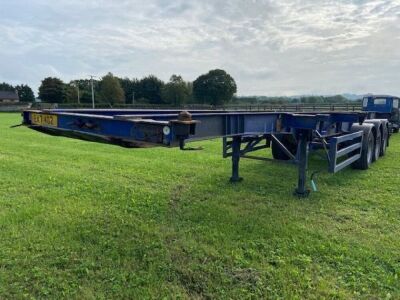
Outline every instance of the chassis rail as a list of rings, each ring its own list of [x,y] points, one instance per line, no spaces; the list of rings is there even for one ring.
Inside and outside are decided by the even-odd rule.
[[[240,158],[262,159],[247,154],[254,151],[270,147],[272,141],[278,141],[276,135],[291,135],[297,143],[297,150],[294,154],[281,143],[277,143],[283,152],[289,156],[289,161],[298,167],[298,182],[295,194],[299,196],[307,196],[309,192],[306,182],[309,152],[313,150],[320,149],[325,149],[328,162],[328,171],[334,173],[339,171],[359,159],[362,146],[362,132],[351,132],[352,124],[362,124],[366,116],[364,112],[312,112],[302,113],[280,112],[217,111],[203,110],[182,111],[174,110],[71,110],[54,109],[56,110],[27,110],[22,113],[24,125],[48,133],[106,142],[127,146],[156,146],[179,147],[184,150],[185,142],[216,138],[223,138],[223,156],[232,158],[232,182],[240,181],[239,170],[239,164]]]

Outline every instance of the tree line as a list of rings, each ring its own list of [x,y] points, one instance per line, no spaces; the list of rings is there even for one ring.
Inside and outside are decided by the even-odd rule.
[[[233,96],[237,91],[237,87],[234,79],[224,70],[216,69],[200,76],[193,82],[186,81],[179,75],[172,75],[169,81],[165,82],[153,75],[147,76],[141,79],[122,78],[115,76],[111,73],[107,74],[100,79],[93,79],[93,90],[95,101],[99,103],[120,104],[166,104],[178,106],[188,103],[194,103],[216,105],[222,105],[232,100]],[[90,79],[81,79],[73,80],[68,83],[64,83],[61,79],[53,77],[47,77],[41,83],[39,90],[39,97],[42,102],[57,103],[92,103],[92,83]]]
[[[256,96],[243,96],[239,97],[235,96],[233,97],[232,102],[236,104],[242,104],[246,105],[251,104],[257,105],[268,104],[277,104],[275,105],[284,104],[329,104],[333,103],[338,104],[353,103],[357,103],[361,101],[361,99],[351,101],[342,95],[325,96],[315,95],[310,96],[285,97],[280,96],[278,97]]]
[[[321,96],[315,95],[294,97],[236,96],[237,88],[235,80],[224,70],[216,69],[200,76],[194,82],[186,81],[179,75],[172,75],[167,83],[152,74],[141,79],[120,78],[110,73],[98,79],[93,79],[93,90],[95,103],[124,104],[163,104],[173,106],[179,106],[192,103],[214,105],[222,105],[230,103],[238,105],[258,104],[298,104],[345,103],[350,101],[341,95],[329,96]],[[75,104],[92,102],[91,79],[77,79],[66,83],[55,77],[48,77],[43,79],[39,88],[39,97],[42,102]],[[13,86],[7,83],[0,83],[0,90],[17,92],[21,102],[35,102],[35,97],[33,91],[28,85],[24,84]]]
[[[0,91],[6,91],[17,92],[19,96],[20,101],[25,102],[33,102],[35,101],[35,97],[33,91],[28,85],[24,84],[22,84],[14,86],[10,84],[3,82],[4,83],[0,83]]]

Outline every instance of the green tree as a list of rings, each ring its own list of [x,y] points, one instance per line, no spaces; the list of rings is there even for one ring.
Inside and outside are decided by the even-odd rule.
[[[162,98],[164,102],[175,105],[176,106],[182,105],[183,103],[187,102],[190,92],[188,86],[181,76],[176,75],[172,75],[169,82],[162,88]]]
[[[324,97],[325,99],[325,103],[345,103],[349,102],[349,100],[343,96],[341,95],[336,95],[332,96]]]
[[[195,100],[193,94],[193,82],[186,82],[186,85],[188,92],[187,102],[190,103],[195,103]]]
[[[72,82],[79,87],[80,101],[82,103],[92,103],[91,80],[87,79],[79,79],[71,81],[72,84]],[[95,102],[99,102],[100,98],[99,93],[99,81],[94,79],[93,81],[95,98]],[[77,96],[76,94],[76,98],[77,100]],[[78,100],[74,101],[75,102]]]
[[[78,103],[78,96],[77,83],[76,83],[72,81],[68,84],[65,84],[64,89],[64,102],[69,103]]]
[[[126,77],[124,78],[119,78],[120,84],[123,90],[125,95],[126,103],[132,103],[133,99],[137,100],[140,96],[139,89],[139,81],[136,79],[130,79]]]
[[[125,98],[124,91],[121,86],[118,78],[114,77],[112,73],[109,73],[105,76],[104,76],[100,82],[99,89],[99,93],[102,100],[111,104],[123,103],[125,102]]]
[[[27,85],[21,84],[22,85],[18,85],[14,88],[17,90],[19,96],[19,100],[23,102],[35,102],[35,97],[33,92],[31,88]]]
[[[61,103],[64,101],[65,97],[65,87],[63,81],[57,78],[49,77],[48,77],[43,80],[42,79],[41,85],[39,88],[39,98],[40,98],[42,102],[53,103]]]
[[[161,92],[164,85],[163,81],[162,81],[155,76],[153,75],[152,75],[142,78],[139,83],[138,94],[138,98],[148,99],[149,103],[156,104],[158,104],[163,103],[161,95]]]
[[[83,103],[92,103],[92,94],[90,89],[80,90],[80,102]],[[99,102],[99,98],[98,93],[95,92],[95,102]]]
[[[223,70],[218,69],[209,71],[207,74],[202,75],[196,79],[193,83],[193,94],[196,100],[202,103],[208,103],[214,105],[220,105],[231,100],[233,96],[237,91],[237,87],[234,79],[227,73]]]
[[[7,83],[3,82],[4,83],[0,83],[0,91],[15,91],[15,88],[11,85]]]

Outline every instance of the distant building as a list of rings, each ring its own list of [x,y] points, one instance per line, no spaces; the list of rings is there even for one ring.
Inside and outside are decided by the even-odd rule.
[[[16,91],[0,91],[0,103],[15,103],[19,102],[19,97]]]

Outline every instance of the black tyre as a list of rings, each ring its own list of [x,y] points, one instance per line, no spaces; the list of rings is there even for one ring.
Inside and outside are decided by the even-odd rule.
[[[288,134],[283,134],[279,135],[276,135],[276,138],[294,155],[296,154],[297,148],[297,144],[295,139],[292,135]],[[272,155],[274,159],[281,160],[289,160],[290,158],[281,148],[279,144],[274,140],[272,140]]]
[[[362,146],[361,157],[351,165],[353,168],[363,170],[367,170],[371,164],[373,159],[375,142],[374,135],[371,129],[364,131],[364,134]]]
[[[386,149],[388,145],[388,139],[389,135],[387,126],[385,125],[387,124],[383,124],[384,126],[382,128],[382,136],[381,143],[380,156],[384,156],[386,152]]]
[[[374,162],[378,160],[380,156],[381,149],[382,137],[381,131],[379,128],[376,132],[376,134],[374,144],[374,151],[372,161]]]

